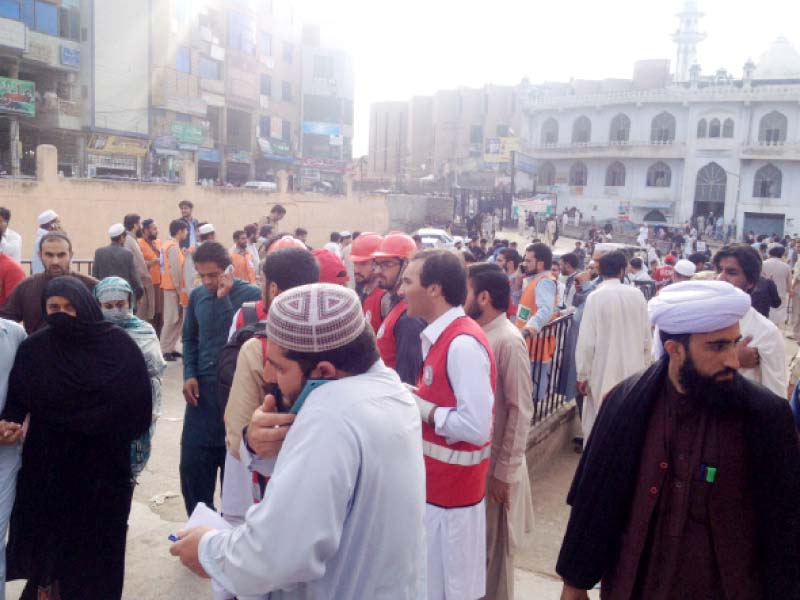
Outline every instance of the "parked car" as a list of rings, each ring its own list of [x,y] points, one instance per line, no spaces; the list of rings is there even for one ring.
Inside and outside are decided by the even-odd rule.
[[[422,228],[413,233],[422,237],[422,243],[424,247],[441,248],[452,248],[455,242],[453,238],[444,229],[428,228]]]
[[[244,184],[243,188],[262,191],[271,192],[277,192],[277,183],[270,181],[249,181]]]
[[[333,186],[329,181],[319,181],[314,181],[307,187],[307,191],[319,193],[333,193]]]

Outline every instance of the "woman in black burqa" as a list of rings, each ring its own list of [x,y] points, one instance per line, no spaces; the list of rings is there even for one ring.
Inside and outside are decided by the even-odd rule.
[[[66,298],[76,310],[76,317],[60,311],[45,315],[49,326],[31,335],[20,345],[10,377],[7,403],[0,419],[20,424],[30,414],[29,428],[24,442],[15,503],[11,518],[7,558],[8,579],[29,579],[22,598],[114,600],[122,596],[126,534],[133,489],[130,458],[130,444],[150,427],[152,405],[150,380],[142,353],[127,333],[104,319],[96,300],[82,282],[71,277],[58,277],[48,284],[42,299],[48,313],[47,299]]]

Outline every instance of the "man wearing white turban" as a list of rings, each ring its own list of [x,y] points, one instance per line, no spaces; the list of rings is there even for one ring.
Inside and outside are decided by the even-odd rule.
[[[648,303],[650,322],[657,329],[659,361],[622,382],[605,398],[567,499],[572,509],[556,569],[565,582],[561,600],[588,600],[587,591],[600,582],[603,599],[740,598],[800,597],[800,476],[800,451],[793,419],[787,401],[739,374],[740,321],[751,309],[749,295],[727,283],[716,281],[691,281],[672,284]]]

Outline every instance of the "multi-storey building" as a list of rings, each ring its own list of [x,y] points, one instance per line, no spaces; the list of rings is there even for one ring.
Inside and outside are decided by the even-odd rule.
[[[537,165],[537,191],[555,192],[559,209],[576,206],[585,216],[601,219],[625,215],[636,221],[664,221],[680,223],[697,216],[723,218],[726,224],[735,223],[739,230],[767,233],[800,232],[800,131],[800,54],[782,37],[757,62],[744,65],[742,78],[734,78],[722,69],[710,77],[701,77],[698,64],[690,64],[687,81],[680,72],[670,75],[668,60],[638,62],[632,80],[574,81],[568,84],[522,85],[519,89],[524,119],[523,149]],[[697,43],[704,37],[696,32],[700,15],[695,2],[687,2],[679,17],[682,23],[674,38],[678,45],[678,67],[684,68],[686,57],[695,57]]]
[[[455,183],[493,187],[500,172],[508,170],[507,154],[499,152],[508,140],[515,140],[520,114],[517,108],[515,87],[487,85],[480,88],[461,88],[454,90],[440,90],[432,96],[417,96],[404,103],[377,103],[372,106],[370,123],[369,162],[370,177],[384,180],[416,179],[430,177]]]
[[[199,180],[236,183],[274,178],[279,168],[301,173],[304,94],[319,94],[311,70],[304,80],[304,66],[315,67],[314,53],[320,52],[318,41],[304,47],[303,29],[288,0],[151,0],[144,4],[127,0],[0,0],[0,169],[13,174],[34,174],[36,145],[51,142],[59,149],[59,168],[65,176],[124,177],[171,181],[180,176],[183,161],[196,162]],[[336,57],[335,66],[348,65],[329,80],[344,109],[332,122],[341,126],[331,138],[340,179],[351,153],[353,78],[349,58],[340,51],[325,50]],[[324,121],[315,115],[305,121]]]

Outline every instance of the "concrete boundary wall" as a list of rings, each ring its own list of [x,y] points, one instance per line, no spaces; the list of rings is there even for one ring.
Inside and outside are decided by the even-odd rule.
[[[110,225],[122,221],[125,214],[136,213],[145,218],[155,218],[162,239],[167,239],[169,222],[181,215],[177,204],[185,198],[195,203],[194,217],[213,223],[217,231],[217,239],[227,247],[232,241],[232,233],[246,224],[259,221],[278,202],[288,210],[278,230],[292,232],[300,225],[309,231],[308,244],[320,248],[328,239],[331,231],[349,230],[387,232],[390,228],[386,196],[351,193],[341,196],[310,193],[291,193],[286,191],[285,177],[281,178],[278,193],[268,193],[238,188],[208,188],[195,185],[195,166],[191,162],[184,166],[184,184],[165,184],[69,178],[58,177],[57,149],[49,144],[37,147],[37,180],[0,179],[0,204],[12,212],[11,228],[21,234],[23,239],[22,259],[31,259],[37,227],[36,216],[46,209],[53,209],[59,214],[63,228],[72,238],[76,258],[92,258],[96,247],[108,244],[107,231]]]

